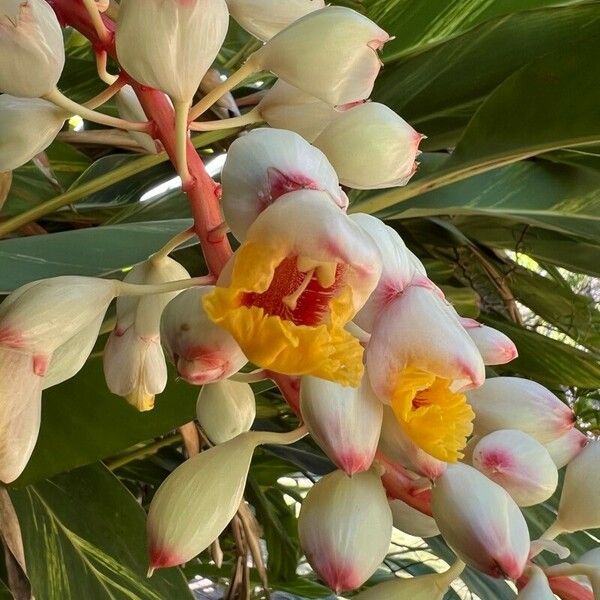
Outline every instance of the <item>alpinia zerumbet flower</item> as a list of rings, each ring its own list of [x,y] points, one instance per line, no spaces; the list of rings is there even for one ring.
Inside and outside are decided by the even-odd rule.
[[[553,440],[544,444],[558,470],[570,463],[583,449],[588,443],[590,438],[576,428],[572,428],[568,432]]]
[[[349,475],[367,470],[371,467],[377,447],[382,423],[382,404],[375,396],[370,387],[368,376],[364,375],[360,387],[356,388],[342,386],[336,383],[313,377],[303,377],[301,384],[301,413],[312,437],[328,456],[338,467]]]
[[[247,232],[245,240],[220,278],[214,291],[204,297],[204,308],[213,321],[231,332],[250,361],[269,370],[293,375],[308,374],[347,385],[359,386],[362,375],[362,348],[358,340],[344,330],[344,326],[362,306],[377,283],[381,268],[379,252],[370,238],[333,203],[324,191],[301,190],[286,194],[262,212]]]
[[[510,338],[501,332],[493,328],[484,325],[473,319],[467,318],[461,318],[461,323],[473,340],[479,350],[486,365],[496,365],[505,364],[517,358],[518,354],[517,348]]]
[[[211,383],[225,379],[238,371],[247,363],[247,359],[239,345],[229,332],[213,323],[203,308],[202,301],[215,290],[214,286],[203,286],[182,292],[166,306],[161,319],[161,340],[168,357],[175,366],[180,377],[189,383],[196,385]]]
[[[521,512],[516,504],[505,490],[472,467],[460,463],[449,466],[445,473],[438,479],[432,493],[433,515],[445,540],[463,562],[493,577],[516,579],[522,575],[526,565],[530,549],[530,540],[526,522]]]
[[[228,380],[224,380],[219,382],[203,385],[198,396],[196,407],[196,413],[198,421],[204,433],[213,444],[221,444],[250,429],[256,416],[256,405],[254,393],[250,384]]]
[[[362,592],[355,596],[356,600],[443,600],[452,582],[459,577],[465,566],[463,562],[459,560],[444,572],[407,578],[396,577],[392,580],[378,584]]]
[[[41,152],[52,142],[62,127],[67,116],[63,111],[47,101],[35,98],[18,98],[5,94],[0,96],[0,130],[2,134],[0,138],[0,172],[13,170],[24,164]]]
[[[543,502],[552,496],[558,484],[558,471],[546,448],[539,442],[530,436],[518,430],[499,430],[484,436],[475,446],[472,457],[472,465],[506,490],[519,506],[531,506]]]
[[[430,516],[423,513],[401,500],[395,499],[389,501],[390,506],[393,518],[393,524],[396,529],[413,536],[424,538],[433,537],[439,535],[440,531],[435,520]]]
[[[224,40],[229,22],[229,14],[225,0],[178,0],[172,3],[161,0],[124,0],[120,5],[116,34],[116,50],[120,64],[136,80],[145,85],[165,91],[175,102],[189,102],[197,90],[201,80],[213,62]]]
[[[542,443],[547,443],[565,434],[573,428],[575,421],[575,416],[572,410],[549,390],[536,382],[516,377],[495,377],[487,380],[480,388],[468,392],[466,397],[477,415],[474,425],[475,434],[482,435],[501,429],[518,429],[530,435]]]
[[[283,2],[279,0],[226,0],[232,17],[237,21],[240,26],[253,35],[263,41],[267,41],[286,27],[301,17],[313,11],[323,8],[325,4],[324,0],[287,0]]]
[[[331,6],[308,14],[297,20],[270,40],[249,59],[255,69],[268,69],[290,84],[333,105],[341,105],[369,98],[382,63],[377,53],[390,38],[388,34],[368,18],[348,8],[337,6]]]
[[[321,479],[311,488],[302,505],[298,522],[298,529],[301,546],[311,566],[326,584],[338,594],[359,587],[373,574],[384,558],[389,548],[392,531],[392,517],[384,489],[377,474],[371,471],[356,474],[350,478],[341,471],[334,471]]]
[[[418,147],[424,136],[416,131],[396,113],[382,103],[368,102],[343,112],[326,127],[314,141],[314,145],[322,150],[332,164],[343,184],[356,189],[369,189],[386,188],[406,185],[417,169],[416,157],[420,154]]]
[[[117,323],[106,344],[103,356],[104,372],[108,388],[114,393],[126,398],[128,402],[141,411],[153,409],[155,396],[163,391],[167,382],[167,367],[160,340],[160,324],[163,308],[180,292],[171,292],[139,297],[120,297],[117,301]],[[123,280],[128,283],[145,284],[157,284],[187,279],[191,276],[182,265],[167,256],[154,256],[134,267]]]
[[[337,175],[322,152],[309,144],[300,136],[290,131],[266,128],[258,128],[239,138],[230,146],[222,174],[222,206],[226,222],[238,240],[243,241],[247,230],[261,212],[285,193],[301,189],[321,190],[327,194],[332,202],[344,210],[348,207],[348,198],[340,187]]]
[[[448,462],[454,462],[462,456],[460,452],[472,431],[473,412],[460,390],[482,384],[485,374],[483,362],[476,347],[461,325],[453,308],[433,290],[419,285],[411,285],[387,305],[376,318],[371,338],[366,351],[366,364],[373,389],[380,399],[391,406],[404,431],[416,445],[435,458]]]
[[[338,116],[344,107],[336,107],[289,84],[280,78],[267,93],[256,107],[262,119],[272,127],[289,130],[299,134],[309,142],[314,141],[330,122]]]
[[[56,86],[64,66],[65,58],[62,31],[54,11],[45,0],[3,0],[0,6],[0,92],[22,97],[38,98],[52,91]]]

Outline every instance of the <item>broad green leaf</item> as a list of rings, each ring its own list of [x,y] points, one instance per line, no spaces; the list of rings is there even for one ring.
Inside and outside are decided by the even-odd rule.
[[[76,599],[95,600],[191,600],[192,596],[186,581],[177,569],[159,570],[151,579],[146,579],[147,557],[145,529],[145,513],[135,499],[103,465],[96,464],[78,469],[10,493],[21,525],[28,573],[33,593],[38,600]]]
[[[365,201],[361,206],[362,211],[374,213],[388,208],[405,199],[532,156],[560,148],[598,142],[600,138],[600,86],[595,85],[600,75],[600,61],[596,60],[600,49],[600,36],[592,41],[581,42],[569,51],[555,52],[529,64],[505,80],[486,100],[473,117],[452,154],[434,172],[428,172],[404,188],[393,190]],[[600,10],[596,21],[600,31]]]
[[[537,8],[568,4],[559,0],[430,0],[426,2],[419,0],[366,0],[367,15],[396,38],[385,46],[383,54],[384,61],[391,62],[406,54],[448,39],[468,30],[485,21],[514,13]]]
[[[0,282],[0,290],[7,292],[30,281],[42,278],[63,275],[103,276],[131,266],[144,259],[157,250],[176,234],[190,226],[191,220],[171,220],[167,221],[109,226],[56,233],[49,235],[9,239],[0,242],[0,271],[2,275]]]
[[[559,48],[566,54],[573,53],[572,46],[580,40],[586,41],[599,33],[600,3],[595,1],[563,7],[557,7],[521,12],[489,21],[455,38],[405,57],[385,67],[377,81],[373,98],[385,103],[399,113],[417,129],[430,137],[424,143],[424,148],[433,149],[453,147],[470,119],[482,102],[508,77],[526,65]],[[449,1],[439,0],[424,2],[412,0],[411,5],[420,4],[425,12],[434,4],[461,5],[459,15],[466,14],[474,4],[483,4],[480,0]],[[503,111],[519,114],[517,108],[525,100],[514,99]],[[499,1],[490,2],[486,1],[487,6],[507,4]],[[527,0],[514,0],[521,5],[530,4]],[[568,97],[576,101],[580,98],[578,93]],[[567,85],[566,93],[578,89]],[[392,30],[400,41],[403,35]],[[587,85],[595,80],[591,73]],[[514,131],[512,127],[506,130],[506,135]],[[467,6],[463,14],[462,7],[466,2]],[[533,101],[528,106],[537,107]],[[586,73],[580,72],[583,79]]]
[[[46,390],[43,395],[41,432],[32,457],[25,471],[16,482],[16,486],[23,486],[71,469],[94,462],[116,454],[136,444],[162,435],[194,418],[197,388],[178,381],[171,371],[166,390],[156,398],[155,408],[151,411],[140,413],[122,398],[113,394],[107,389],[103,374],[101,357],[91,358],[77,376],[58,386]]]

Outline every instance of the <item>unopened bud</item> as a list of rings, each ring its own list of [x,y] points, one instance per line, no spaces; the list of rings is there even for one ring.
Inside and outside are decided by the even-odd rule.
[[[331,6],[308,14],[293,23],[270,40],[251,58],[259,68],[270,70],[287,82],[333,105],[340,105],[369,98],[381,65],[377,52],[389,39],[389,35],[368,18],[348,8],[337,6]]]
[[[574,412],[550,391],[536,382],[516,377],[497,377],[486,380],[480,388],[467,392],[467,399],[475,411],[474,431],[476,435],[483,435],[499,429],[518,429],[530,435],[542,443],[546,443],[563,435],[573,428],[575,420]]]
[[[197,419],[202,429],[211,442],[215,444],[223,443],[250,429],[256,416],[256,406],[254,392],[249,384],[227,380],[204,385],[199,393],[196,408]]]
[[[64,65],[65,59],[62,31],[54,11],[45,0],[4,0],[0,6],[0,92],[22,97],[38,98],[54,90],[60,77]],[[27,125],[24,120],[20,125]]]
[[[356,189],[369,189],[386,188],[406,185],[417,169],[416,157],[419,153],[418,146],[423,137],[398,115],[384,104],[369,102],[345,111],[332,121],[314,141],[315,146],[322,150],[332,164],[343,184]]]
[[[303,377],[301,385],[301,413],[312,437],[328,456],[338,467],[349,475],[368,470],[373,462],[381,429],[383,405],[373,394],[368,381],[368,377],[364,376],[361,386],[357,388],[345,387],[335,383],[314,377]]]
[[[407,534],[418,537],[423,538],[433,537],[439,535],[440,531],[435,520],[431,517],[412,507],[401,500],[390,500],[389,504],[392,512],[394,527]]]
[[[517,358],[518,354],[517,348],[510,338],[501,332],[493,328],[480,324],[475,319],[461,318],[461,323],[475,343],[482,356],[483,360],[486,365],[496,365],[505,364]]]
[[[66,118],[64,112],[49,102],[35,98],[18,98],[5,94],[0,96],[0,130],[2,134],[0,138],[0,172],[13,170],[24,164],[41,152],[52,142],[62,127]]]
[[[238,240],[243,241],[249,228],[261,212],[283,195],[289,192],[302,189],[321,190],[338,206],[345,210],[348,204],[348,198],[340,187],[336,173],[321,151],[313,147],[300,136],[290,131],[266,128],[258,128],[233,142],[229,149],[222,175],[222,203],[224,215],[227,223]]]
[[[190,101],[197,90],[202,78],[213,62],[225,38],[229,21],[229,14],[225,0],[189,0],[166,3],[162,0],[124,0],[120,5],[116,34],[116,50],[120,64],[136,80],[145,85],[162,90],[176,102]]]
[[[243,367],[247,360],[239,346],[229,332],[214,323],[205,313],[201,299],[213,290],[214,286],[203,286],[184,291],[168,304],[164,311],[161,322],[161,338],[168,356],[175,366],[180,377],[189,383],[196,385],[211,383],[225,379]]]
[[[321,8],[325,6],[324,0],[287,0],[283,2],[279,0],[226,0],[232,17],[237,21],[240,26],[253,35],[263,41],[267,41],[283,29],[304,15]]]
[[[559,437],[551,441],[544,444],[556,466],[559,469],[567,465],[579,454],[589,441],[589,438],[579,430],[574,427],[566,433]]]
[[[464,464],[457,463],[448,466],[447,470],[437,481],[432,493],[433,515],[446,542],[464,562],[493,577],[516,579],[521,576],[527,563],[530,547],[530,540],[526,522],[519,508],[506,491],[477,470]]]
[[[500,430],[484,436],[474,448],[472,462],[473,466],[483,473],[490,479],[503,487],[511,496],[519,506],[531,506],[543,502],[552,496],[558,484],[558,471],[547,450],[542,444],[530,436],[518,430]]]
[[[384,489],[378,476],[372,472],[365,472],[349,477],[341,471],[336,471],[324,477],[311,488],[302,505],[298,522],[300,543],[308,561],[324,582],[337,593],[354,589],[360,586],[373,574],[384,558],[389,548],[392,531],[392,517]]]

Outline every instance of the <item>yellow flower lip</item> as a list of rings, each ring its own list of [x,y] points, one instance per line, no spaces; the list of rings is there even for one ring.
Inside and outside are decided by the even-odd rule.
[[[399,374],[392,397],[391,405],[397,419],[407,434],[419,447],[432,456],[446,462],[455,462],[464,456],[461,451],[466,444],[467,438],[472,432],[473,428],[472,422],[475,416],[464,395],[450,391],[451,381],[409,366]]]

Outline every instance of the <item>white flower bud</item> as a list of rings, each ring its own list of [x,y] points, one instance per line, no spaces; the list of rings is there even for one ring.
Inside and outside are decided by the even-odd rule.
[[[556,466],[559,469],[565,466],[573,460],[589,442],[589,438],[583,433],[575,428],[571,428],[568,432],[553,440],[544,444]]]
[[[380,478],[374,472],[365,472],[349,477],[341,471],[336,471],[324,477],[311,488],[302,505],[298,522],[300,543],[308,561],[323,581],[338,594],[359,587],[373,574],[384,558],[389,548],[392,531],[392,516]]]
[[[555,596],[550,588],[547,577],[540,568],[532,564],[528,571],[529,579],[527,583],[519,592],[517,596],[517,600],[555,600]]]
[[[333,106],[279,79],[260,102],[257,107],[261,116],[271,127],[289,130],[297,133],[310,142],[317,138],[327,125],[341,113]]]
[[[569,464],[566,470],[555,528],[563,532],[573,532],[586,529],[600,528],[600,459],[600,440],[591,440],[586,446]]]
[[[483,435],[499,429],[515,429],[525,432],[542,443],[551,441],[566,433],[573,428],[575,417],[573,411],[550,391],[536,382],[516,377],[497,377],[486,380],[480,388],[467,392],[467,399],[475,411],[474,434]]]
[[[117,323],[107,342],[103,357],[104,372],[108,388],[114,393],[124,397],[140,411],[153,409],[155,395],[163,392],[167,382],[167,370],[165,358],[160,343],[160,323],[162,313],[165,307],[179,292],[171,292],[137,297],[120,297],[117,301]],[[157,284],[186,279],[190,277],[186,269],[174,260],[166,256],[156,256],[135,266],[125,277],[124,282],[139,284]]]
[[[209,109],[221,119],[226,119],[231,117],[240,116],[240,112],[235,99],[230,92],[225,92]],[[210,68],[205,74],[200,83],[200,89],[203,94],[207,94],[223,83],[220,72],[214,68]]]
[[[200,391],[196,406],[197,419],[202,429],[210,441],[215,444],[223,443],[250,429],[256,416],[256,404],[253,390],[249,384],[228,380],[204,385]]]
[[[337,175],[322,152],[312,146],[300,136],[290,131],[266,128],[259,128],[238,139],[231,144],[222,174],[222,204],[225,220],[238,240],[243,241],[249,228],[261,212],[283,195],[294,190],[306,189],[323,191],[336,205],[345,210],[348,204],[348,198],[339,185]]]
[[[39,431],[41,416],[41,396],[43,379],[36,371],[32,354],[0,345],[0,480],[8,484],[18,478],[27,464],[35,446]]]
[[[447,470],[437,481],[432,493],[433,515],[446,542],[464,562],[493,577],[517,579],[522,575],[526,565],[530,548],[529,534],[526,522],[519,508],[506,491],[474,468],[458,463],[447,466]]]
[[[458,560],[454,565],[444,572],[407,578],[396,577],[392,580],[378,584],[356,595],[355,600],[442,600],[445,596],[452,581],[458,577],[464,568],[465,564]]]
[[[143,122],[148,120],[146,115],[132,87],[128,85],[124,85],[116,95],[115,99],[118,111],[121,118],[134,122]],[[156,142],[147,134],[139,132],[130,131],[129,133],[137,143],[149,153],[154,154],[158,152]]]
[[[190,0],[171,2],[160,0],[124,0],[120,5],[116,34],[116,48],[119,61],[125,70],[140,83],[166,92],[174,102],[189,102],[199,87],[200,81],[213,62],[224,40],[228,28],[229,14],[225,0]]]
[[[517,358],[518,354],[517,348],[510,338],[501,332],[493,328],[480,324],[476,320],[467,318],[461,318],[461,323],[475,343],[482,356],[483,360],[486,365],[496,365],[505,364]]]
[[[308,13],[324,7],[324,0],[287,0],[283,2],[279,0],[226,0],[232,17],[247,31],[262,41],[266,41],[293,22]]]
[[[518,430],[498,430],[483,437],[475,446],[472,459],[473,466],[506,490],[520,507],[531,506],[543,502],[552,496],[558,484],[558,471],[547,450],[542,444],[530,436]]]
[[[301,384],[301,413],[311,435],[315,441],[338,467],[349,475],[368,470],[373,462],[381,429],[383,405],[372,392],[367,376],[363,376],[360,388],[345,387],[335,383],[314,377],[303,377]]]
[[[56,86],[64,66],[65,58],[62,33],[60,25],[53,10],[45,0],[3,0],[0,6],[0,92],[22,97],[38,98],[52,91]]]
[[[398,463],[431,480],[436,480],[446,469],[447,463],[433,457],[417,446],[405,433],[390,407],[385,405],[383,415],[383,421],[379,443],[379,449],[394,462]]]
[[[201,299],[213,290],[214,286],[204,286],[187,290],[180,294],[166,306],[161,321],[161,339],[168,357],[175,365],[180,377],[189,383],[196,385],[211,383],[225,379],[243,367],[248,362],[239,346],[229,332],[217,325],[206,315]]]
[[[394,527],[407,534],[418,537],[423,538],[433,537],[439,535],[440,531],[435,520],[431,517],[410,506],[401,500],[390,500],[389,502],[392,513]]]
[[[306,15],[293,23],[270,40],[250,58],[257,67],[269,70],[289,83],[333,105],[340,105],[369,98],[381,65],[377,52],[389,39],[389,35],[368,18],[349,8],[334,6],[324,8]]]
[[[405,186],[416,171],[417,165],[415,159],[419,153],[418,146],[423,137],[391,109],[380,103],[368,102],[341,113],[335,120],[330,123],[314,141],[314,145],[323,151],[337,172],[342,184],[357,189],[372,189]]]
[[[5,94],[0,96],[0,130],[2,134],[0,138],[0,172],[13,170],[24,164],[41,152],[52,142],[63,126],[66,116],[63,111],[47,101],[35,98],[18,98]]]

